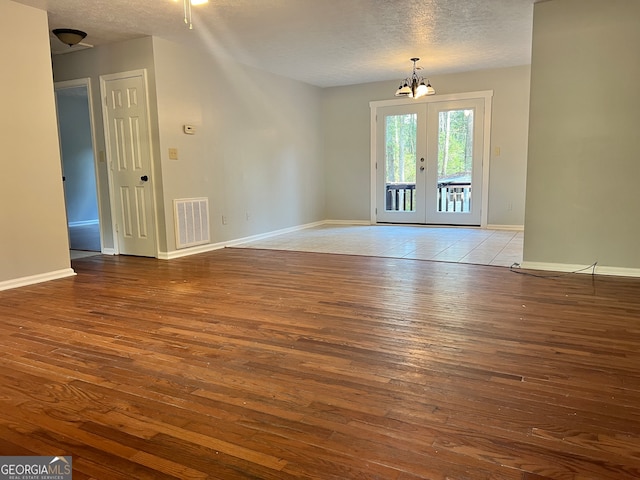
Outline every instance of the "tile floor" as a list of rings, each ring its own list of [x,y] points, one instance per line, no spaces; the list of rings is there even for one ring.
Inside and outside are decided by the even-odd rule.
[[[523,231],[491,230],[474,228],[382,225],[362,226],[324,225],[241,244],[237,247],[286,250],[415,259],[500,266],[510,267],[513,263],[522,263]]]

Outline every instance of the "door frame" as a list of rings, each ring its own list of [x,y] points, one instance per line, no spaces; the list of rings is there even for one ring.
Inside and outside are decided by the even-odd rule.
[[[99,224],[101,253],[105,253],[104,217],[103,212],[103,197],[101,189],[99,171],[98,152],[96,144],[95,123],[95,118],[94,114],[91,77],[86,77],[72,80],[54,82],[54,93],[59,90],[70,88],[85,87],[87,92],[87,96],[89,119],[89,126],[91,138],[94,167],[94,172],[96,188],[96,195],[98,210],[98,216]],[[58,125],[58,132],[60,132],[59,117],[56,113]],[[61,163],[62,161],[62,151],[61,153]]]
[[[488,197],[490,162],[491,119],[493,90],[480,91],[440,95],[430,96],[415,100],[406,98],[370,102],[371,115],[370,120],[370,193],[370,222],[374,224],[378,223],[376,208],[378,191],[377,172],[377,125],[378,109],[383,107],[409,105],[420,103],[427,103],[477,99],[484,101],[484,122],[482,176],[482,187],[481,228],[486,228],[488,223]]]
[[[155,252],[154,257],[157,258],[159,251],[159,232],[158,211],[156,193],[154,148],[152,132],[147,69],[138,69],[110,74],[100,75],[100,103],[102,111],[104,136],[107,159],[107,174],[113,236],[114,252],[115,256],[120,254],[120,243],[116,225],[117,223],[117,206],[115,202],[115,197],[113,173],[113,156],[111,151],[111,147],[108,121],[108,113],[105,107],[107,102],[106,91],[107,89],[106,82],[134,77],[142,77],[145,97],[145,103],[144,107],[147,118],[147,131],[149,146],[149,169],[152,179],[150,187],[152,200],[151,205],[153,212],[148,212],[153,220],[152,230],[153,228]]]

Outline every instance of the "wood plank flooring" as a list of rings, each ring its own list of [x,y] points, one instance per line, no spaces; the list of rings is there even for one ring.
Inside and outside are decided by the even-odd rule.
[[[75,479],[331,479],[454,480],[632,479],[640,476],[640,280],[574,274],[553,279],[514,274],[508,268],[402,259],[243,249],[227,249],[169,261],[144,258],[96,256],[73,261],[77,276],[0,293],[0,455],[72,455]]]

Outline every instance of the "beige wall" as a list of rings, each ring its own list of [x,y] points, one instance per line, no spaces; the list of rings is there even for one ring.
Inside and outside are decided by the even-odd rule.
[[[324,177],[320,140],[320,89],[264,72],[252,70],[218,56],[183,39],[174,40],[147,37],[54,57],[54,75],[56,81],[89,77],[92,81],[97,151],[105,151],[99,79],[101,75],[143,68],[147,70],[155,171],[154,185],[158,210],[159,257],[170,256],[175,250],[173,200],[180,198],[209,197],[211,242],[216,243],[318,221],[324,219]],[[107,162],[100,164],[98,173],[103,194],[102,205],[108,210]],[[184,135],[183,124],[196,126],[196,135]],[[178,149],[178,160],[168,160],[169,147]],[[103,219],[110,221],[109,211],[103,211]],[[106,247],[113,246],[113,238],[109,235]]]
[[[525,265],[569,269],[576,265],[589,265],[597,261],[601,267],[640,269],[640,225],[638,187],[640,176],[638,117],[640,106],[638,83],[640,75],[640,2],[636,0],[554,0],[536,4],[534,10],[529,149],[524,256]]]
[[[510,68],[487,70],[439,76],[429,78],[439,94],[459,93],[472,91],[493,90],[493,103],[491,143],[493,147],[501,147],[499,156],[492,147],[490,170],[488,221],[489,225],[522,226],[524,222],[530,66],[520,66]],[[328,219],[343,220],[370,220],[370,101],[393,99],[399,81],[392,81],[325,89],[323,93],[323,122],[326,177],[326,213]]]
[[[52,76],[51,72],[47,16],[46,12],[4,0],[0,4],[0,57],[2,64],[0,91],[0,130],[2,137],[2,171],[0,178],[0,289],[34,281],[73,274],[70,266],[67,228],[63,192]]]
[[[142,69],[146,69],[149,91],[150,125],[157,125],[157,115],[155,85],[155,76],[152,41],[151,36],[83,50],[69,54],[53,56],[54,82],[87,78],[91,79],[94,121],[95,147],[98,152],[97,174],[99,182],[102,228],[104,235],[103,249],[108,252],[114,248],[113,228],[110,208],[107,166],[105,151],[106,151],[100,90],[100,76],[110,74]],[[157,128],[152,128],[152,140],[154,148],[154,157],[159,157]],[[161,197],[161,181],[154,181],[156,199]],[[158,167],[154,171],[155,180],[159,179],[161,172]],[[159,215],[161,221],[163,216]]]
[[[166,235],[169,253],[175,249],[173,199],[196,197],[209,197],[211,240],[216,243],[324,220],[324,169],[322,163],[320,136],[320,89],[303,83],[248,68],[225,58],[214,51],[194,46],[187,48],[176,41],[153,37],[158,99],[159,129],[164,198]],[[182,130],[185,123],[196,127],[196,135],[185,135]],[[168,148],[178,148],[178,160],[168,159]]]

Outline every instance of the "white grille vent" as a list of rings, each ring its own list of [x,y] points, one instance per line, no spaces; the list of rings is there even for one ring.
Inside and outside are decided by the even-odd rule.
[[[210,243],[208,207],[208,198],[190,198],[188,199],[174,199],[174,206],[176,229],[176,248],[179,249],[202,244]]]

